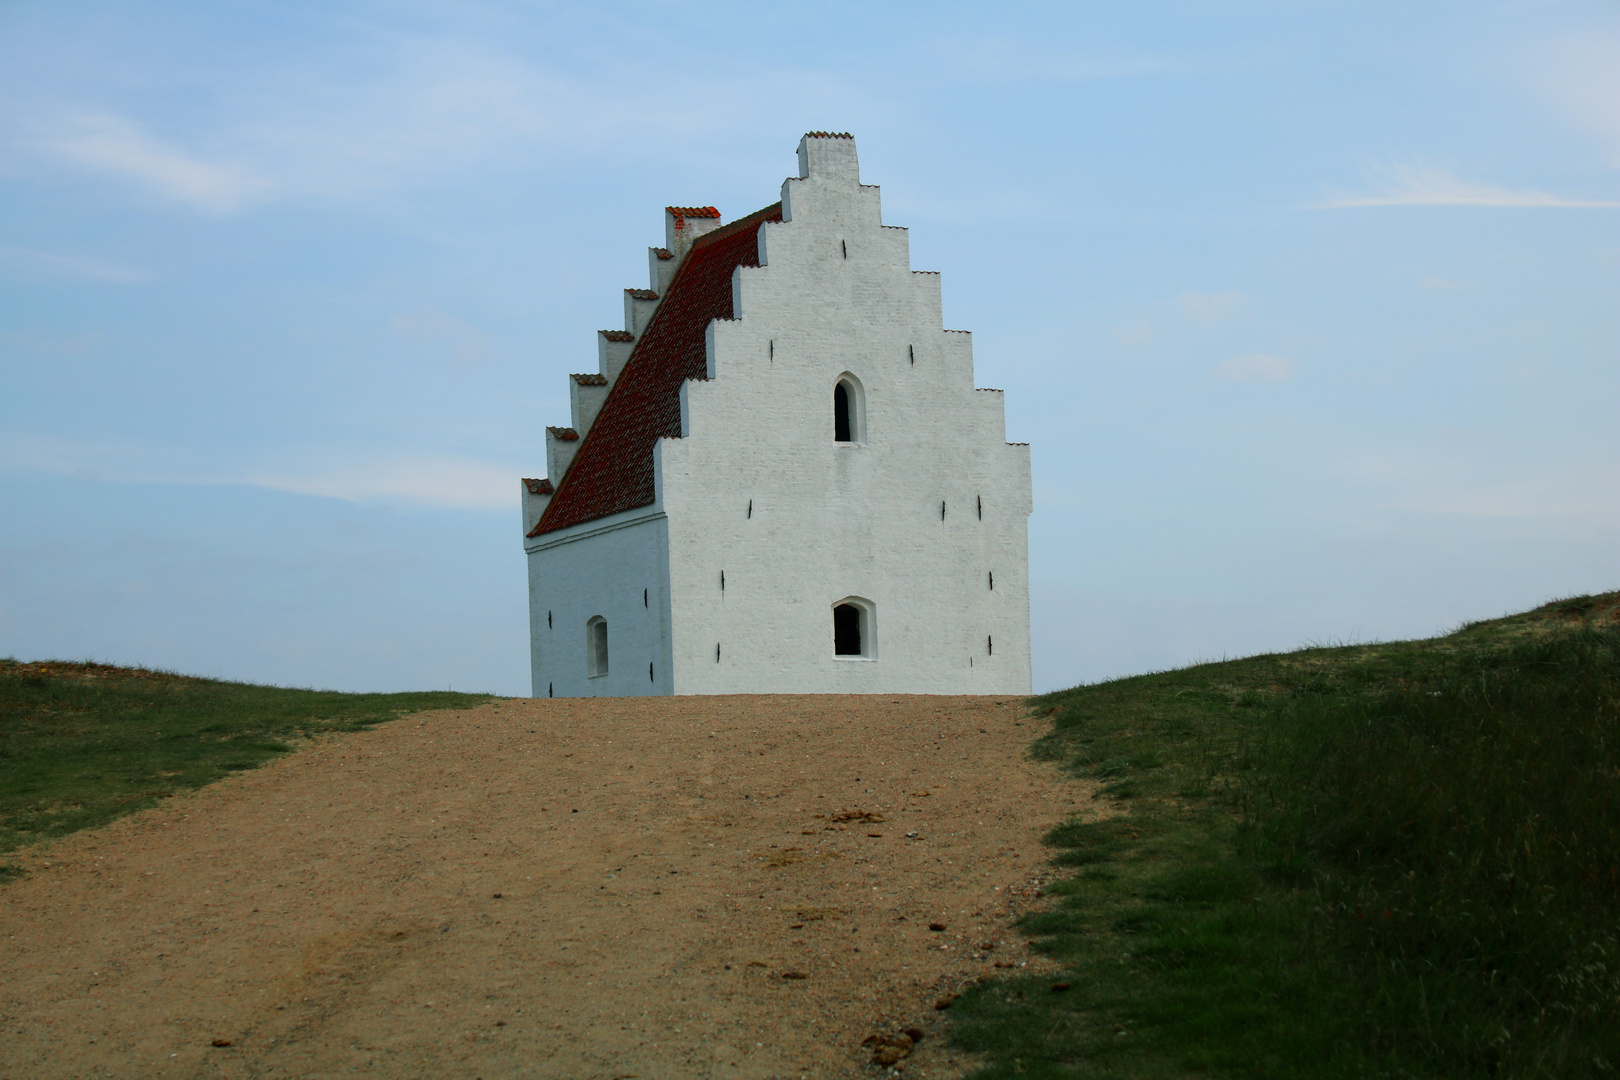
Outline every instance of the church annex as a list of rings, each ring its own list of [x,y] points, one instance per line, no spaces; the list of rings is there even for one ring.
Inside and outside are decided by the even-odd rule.
[[[528,565],[533,693],[538,696],[752,693],[1027,693],[1031,691],[1027,527],[1032,505],[1029,447],[1006,443],[1002,392],[974,387],[970,334],[943,328],[940,276],[910,268],[908,232],[881,222],[879,188],[860,183],[855,143],[849,135],[813,132],[798,147],[798,176],[784,181],[780,202],[723,225],[714,207],[667,208],[665,246],[649,250],[649,288],[624,291],[625,328],[598,333],[599,371],[571,376],[572,425],[546,429],[548,479],[522,480],[524,544]]]

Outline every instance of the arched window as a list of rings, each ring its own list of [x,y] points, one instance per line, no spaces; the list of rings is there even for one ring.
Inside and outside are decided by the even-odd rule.
[[[605,676],[608,672],[608,637],[606,620],[599,615],[587,621],[587,639],[586,646],[588,676],[593,677]]]
[[[843,604],[834,608],[834,631],[835,655],[848,656],[857,656],[862,654],[861,614],[859,608],[849,604]]]
[[[835,383],[833,401],[834,441],[841,444],[857,444],[865,442],[864,409],[863,390],[859,381],[852,374],[845,372]]]
[[[871,602],[858,597],[848,597],[834,605],[832,612],[833,618],[834,656],[840,659],[876,659],[876,633],[875,608]]]

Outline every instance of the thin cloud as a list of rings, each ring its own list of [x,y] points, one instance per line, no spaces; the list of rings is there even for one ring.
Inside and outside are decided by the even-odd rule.
[[[62,255],[15,247],[0,248],[0,267],[31,278],[58,278],[62,277],[101,282],[129,284],[146,281],[150,277],[146,271],[94,258]]]
[[[153,138],[131,121],[108,113],[67,119],[62,125],[65,129],[40,139],[44,148],[59,157],[85,167],[132,180],[171,199],[214,213],[231,213],[269,193],[272,184],[233,166],[212,164],[190,156]]]
[[[1177,303],[1185,317],[1194,322],[1204,325],[1211,325],[1221,321],[1233,314],[1243,299],[1241,293],[1234,291],[1215,293],[1202,293],[1194,291],[1186,291],[1177,298]]]
[[[448,349],[452,361],[458,364],[472,364],[483,358],[489,351],[488,336],[475,327],[436,308],[427,308],[416,312],[397,316],[390,321],[393,331],[405,338]]]
[[[382,501],[425,504],[464,509],[501,509],[515,505],[518,473],[512,467],[474,459],[444,456],[419,456],[367,463],[353,462],[326,470],[254,476],[241,482],[280,491],[336,498],[354,502]]]
[[[514,505],[518,466],[452,454],[304,448],[280,453],[282,461],[272,468],[217,464],[203,456],[169,448],[119,440],[78,440],[28,433],[0,433],[0,472],[16,470],[117,482],[202,486],[243,485],[296,494],[335,498],[347,501],[415,504],[464,509],[501,509]]]
[[[1544,91],[1563,108],[1576,125],[1590,132],[1607,144],[1610,164],[1620,169],[1620,65],[1614,60],[1620,53],[1620,30],[1600,31],[1589,28],[1579,35],[1559,39],[1550,44],[1539,57],[1539,83]]]
[[[1072,83],[1132,78],[1173,71],[1182,65],[1160,56],[1120,53],[1105,55],[1077,56],[1062,50],[1041,48],[1026,40],[978,37],[970,39],[940,39],[924,45],[922,51],[937,70],[948,71],[953,79],[995,83]]]
[[[1210,373],[1219,381],[1250,383],[1282,383],[1291,380],[1297,372],[1297,364],[1287,358],[1261,353],[1251,353],[1230,358],[1215,366]]]
[[[1388,177],[1369,193],[1337,195],[1313,205],[1319,209],[1402,206],[1456,206],[1534,208],[1620,208],[1620,201],[1568,198],[1533,189],[1516,190],[1461,180],[1439,169],[1401,165],[1388,170]]]

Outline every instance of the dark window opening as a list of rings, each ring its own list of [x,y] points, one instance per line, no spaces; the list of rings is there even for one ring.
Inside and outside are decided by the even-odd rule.
[[[844,383],[840,382],[835,386],[834,397],[834,413],[835,441],[845,443],[853,441],[851,435],[851,422],[849,393]]]
[[[725,575],[723,569],[720,573],[720,588],[722,592],[725,590]]]
[[[649,681],[654,681],[654,665],[650,661],[649,666]]]
[[[844,604],[836,607],[833,613],[834,619],[835,655],[846,656],[862,656],[861,627],[861,612],[855,605]]]
[[[946,517],[946,502],[942,500],[940,508],[940,520],[944,521]]]
[[[554,683],[548,683],[548,697],[554,697]]]
[[[977,516],[981,521],[983,516],[982,500],[982,496],[976,496],[976,502]]]
[[[993,637],[987,634],[987,655],[993,655]]]
[[[644,588],[644,608],[650,608],[649,597],[649,590]]]
[[[717,663],[719,663],[721,659],[721,643],[717,642],[716,649],[716,654],[715,658]]]
[[[548,622],[548,629],[551,628],[553,623],[552,612],[548,610],[547,620]]]
[[[994,590],[994,582],[993,571],[988,571],[988,584],[990,590]]]
[[[747,519],[751,519],[752,513],[753,501],[751,498],[748,503],[746,515]]]
[[[911,365],[914,366],[915,364],[914,345],[908,345],[908,358]]]
[[[843,257],[847,259],[847,242],[842,240],[841,241],[841,249]]]

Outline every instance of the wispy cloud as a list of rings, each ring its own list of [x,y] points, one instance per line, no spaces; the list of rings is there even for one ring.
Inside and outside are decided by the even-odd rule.
[[[211,163],[190,155],[147,134],[137,123],[116,115],[101,113],[60,117],[39,140],[46,150],[75,164],[135,181],[166,197],[214,213],[230,213],[265,195],[273,188],[269,181],[234,166]]]
[[[1615,62],[1620,53],[1620,30],[1604,31],[1589,29],[1578,36],[1555,40],[1542,51],[1538,81],[1545,92],[1563,108],[1574,122],[1608,144],[1610,165],[1620,169],[1620,65]]]
[[[359,502],[403,503],[469,509],[496,509],[514,506],[517,466],[454,454],[401,449],[395,453],[375,448],[279,448],[279,462],[270,468],[216,463],[176,449],[120,440],[80,440],[20,432],[0,433],[0,471],[11,469],[116,482],[203,486],[238,485]]]
[[[113,283],[137,283],[149,279],[147,271],[95,258],[63,255],[15,247],[0,247],[0,268],[32,278],[68,278]]]
[[[1386,170],[1383,178],[1372,186],[1373,190],[1363,193],[1340,193],[1314,204],[1315,208],[1330,209],[1365,207],[1411,206],[1453,206],[1543,208],[1620,208],[1620,201],[1568,198],[1533,189],[1516,190],[1458,179],[1446,172],[1429,167],[1399,165]]]
[[[1206,293],[1188,291],[1181,294],[1176,301],[1184,316],[1191,321],[1204,325],[1212,325],[1225,319],[1235,313],[1243,298],[1239,292],[1231,291],[1216,293]]]
[[[1280,383],[1290,381],[1297,372],[1297,364],[1287,358],[1261,353],[1250,353],[1231,358],[1216,365],[1211,371],[1211,375],[1219,381],[1253,383]]]
[[[1379,490],[1383,504],[1394,509],[1436,514],[1531,521],[1569,531],[1573,527],[1612,532],[1620,527],[1620,468],[1608,461],[1585,458],[1577,461],[1538,463],[1508,462],[1431,446],[1411,445],[1359,453],[1340,462],[1335,471],[1350,482]]]
[[[391,321],[391,328],[402,337],[425,344],[448,349],[453,362],[460,364],[472,364],[483,358],[489,351],[488,336],[481,330],[436,308],[427,308],[419,311],[394,317]]]
[[[1051,83],[1071,83],[1130,78],[1163,73],[1184,66],[1163,56],[1117,51],[1079,55],[1067,50],[1044,47],[1030,40],[976,37],[969,39],[940,39],[924,44],[920,49],[929,59],[931,68],[949,73],[950,78],[984,82]]]
[[[280,491],[337,498],[355,502],[379,501],[417,503],[467,509],[496,509],[515,506],[517,471],[511,467],[471,458],[420,454],[369,461],[351,461],[316,470],[292,470],[250,476],[239,482]]]

